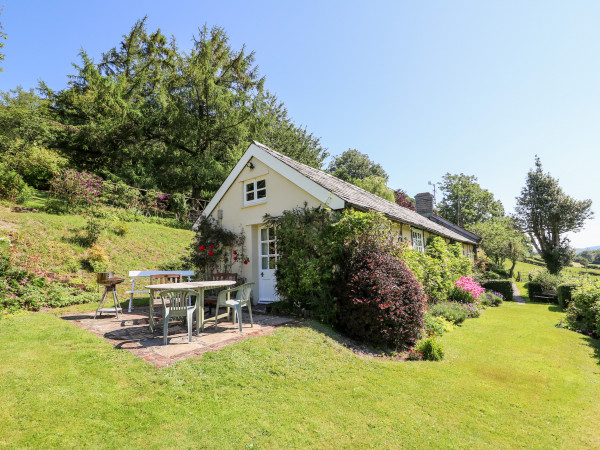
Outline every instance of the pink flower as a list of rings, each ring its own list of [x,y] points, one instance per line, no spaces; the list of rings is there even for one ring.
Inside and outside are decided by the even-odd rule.
[[[205,248],[202,244],[199,248],[199,251],[203,252],[205,249]]]
[[[248,261],[246,260],[245,259],[243,263],[245,264],[248,264]]]
[[[212,245],[209,245],[209,249],[212,250],[215,248],[214,245],[210,244]]]
[[[213,256],[214,255],[212,251],[208,251],[208,256]]]
[[[236,250],[234,250],[233,253],[235,255],[237,255],[238,254]]]
[[[233,261],[237,261],[238,259],[238,258],[236,255],[233,259],[235,260]]]

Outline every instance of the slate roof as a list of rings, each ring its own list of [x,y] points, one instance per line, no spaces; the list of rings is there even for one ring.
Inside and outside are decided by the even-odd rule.
[[[311,180],[344,200],[347,205],[363,210],[374,210],[391,219],[418,227],[439,235],[461,242],[477,245],[478,241],[477,236],[453,224],[452,228],[423,216],[413,211],[381,198],[350,183],[344,181],[318,169],[305,165],[271,149],[255,141],[253,143],[264,151],[297,171]],[[457,228],[464,231],[472,236],[457,232]]]

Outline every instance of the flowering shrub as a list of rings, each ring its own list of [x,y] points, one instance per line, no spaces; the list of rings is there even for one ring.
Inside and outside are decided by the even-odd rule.
[[[493,291],[487,291],[479,296],[478,301],[486,306],[498,306],[503,303],[504,297],[501,293]]]
[[[397,349],[405,349],[414,346],[419,338],[423,324],[424,307],[426,299],[421,286],[405,263],[374,242],[356,249],[350,263],[345,290],[338,300],[339,316],[338,326],[350,336],[377,345],[387,346]]]
[[[444,332],[450,331],[455,327],[452,323],[441,316],[435,316],[426,311],[424,317],[424,337],[432,337],[444,334]]]
[[[191,245],[189,254],[183,260],[183,265],[188,267],[191,265],[198,268],[198,273],[201,279],[209,279],[212,273],[232,272],[234,266],[238,264],[249,264],[249,259],[244,253],[244,248],[245,236],[243,232],[237,233],[227,230],[220,226],[217,221],[211,218],[203,218],[200,222],[198,226],[197,232]]]
[[[476,282],[472,278],[468,277],[462,277],[456,281],[455,285],[463,291],[470,292],[475,300],[477,300],[480,294],[484,293],[484,289]]]
[[[63,169],[55,175],[51,182],[51,194],[56,198],[65,202],[68,208],[79,206],[88,206],[97,203],[102,192],[103,182],[102,178],[87,172],[81,172],[71,169]]]

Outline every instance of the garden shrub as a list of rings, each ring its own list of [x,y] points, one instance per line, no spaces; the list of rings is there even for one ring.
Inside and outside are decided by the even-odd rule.
[[[416,360],[437,361],[444,359],[444,351],[440,343],[433,337],[431,337],[420,340],[415,347],[409,354],[408,359]]]
[[[571,303],[573,290],[581,284],[579,283],[568,282],[560,284],[557,288],[558,302],[562,309],[567,308],[568,304]]]
[[[33,195],[33,190],[16,171],[8,169],[6,165],[0,163],[0,199],[4,199],[16,203],[21,204],[30,199]]]
[[[482,287],[488,290],[494,291],[502,295],[504,300],[511,301],[513,300],[513,296],[512,283],[510,280],[489,280],[482,283]]]
[[[544,290],[542,284],[535,282],[531,281],[527,283],[528,295],[530,300],[533,300],[535,296],[536,297],[540,295],[541,295]]]
[[[120,236],[124,236],[130,233],[130,227],[126,222],[122,221],[117,221],[113,226],[113,231],[116,235]]]
[[[446,332],[451,330],[455,327],[451,322],[440,316],[434,316],[430,313],[427,310],[424,315],[424,336],[429,337],[441,335]]]
[[[209,280],[213,272],[220,273],[231,273],[234,266],[247,265],[250,261],[249,257],[245,254],[245,235],[242,230],[239,234],[225,229],[214,219],[209,217],[203,217],[198,224],[195,236],[189,248],[189,253],[183,260],[183,266],[188,267],[192,266],[198,268],[197,275],[200,279]]]
[[[448,296],[448,300],[461,302],[466,303],[471,303],[475,301],[473,294],[469,291],[463,290],[457,286],[454,286],[450,291]]]
[[[93,244],[91,248],[87,252],[87,261],[91,267],[94,273],[103,272],[107,271],[109,264],[109,260],[104,248],[101,245]]]
[[[498,306],[503,303],[504,298],[502,294],[497,292],[491,291],[487,291],[479,296],[479,302],[487,306]]]
[[[395,349],[405,349],[414,346],[419,338],[423,323],[424,304],[426,300],[421,286],[405,263],[376,243],[371,243],[355,249],[348,273],[349,279],[344,292],[338,301],[339,327],[351,337],[376,345],[391,347]]]
[[[558,286],[565,279],[560,275],[556,275],[550,274],[549,270],[543,269],[545,270],[538,271],[533,277],[533,282],[541,285],[542,290],[556,290]]]
[[[124,182],[120,181],[116,183],[109,183],[105,182],[103,185],[102,194],[102,202],[119,208],[127,208],[125,209],[137,208],[139,205],[140,191],[127,185]]]
[[[600,337],[600,281],[596,281],[586,280],[572,291],[572,300],[567,309],[566,322],[568,327],[573,330],[581,331],[587,334],[593,334]]]
[[[429,307],[429,313],[434,316],[439,316],[456,325],[460,324],[467,319],[467,313],[462,305],[454,302],[440,302]]]
[[[93,215],[89,215],[87,219],[85,230],[86,234],[84,240],[87,245],[92,245],[97,243],[106,225],[105,221]]]
[[[63,202],[68,210],[75,209],[79,207],[88,207],[95,204],[99,201],[101,192],[103,187],[103,182],[102,178],[88,172],[81,172],[71,169],[64,169],[55,175],[51,182],[51,194],[57,199]]]
[[[406,247],[403,252],[403,258],[422,285],[430,303],[445,301],[459,278],[465,276],[470,276],[473,271],[472,263],[470,259],[462,254],[462,250],[460,244],[448,244],[440,237],[434,237],[428,239],[424,253]]]

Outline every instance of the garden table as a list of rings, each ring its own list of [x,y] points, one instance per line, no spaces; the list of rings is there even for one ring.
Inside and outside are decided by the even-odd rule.
[[[196,317],[200,330],[203,330],[205,321],[204,314],[204,291],[207,290],[223,287],[228,287],[237,283],[231,280],[219,280],[217,281],[204,281],[190,282],[170,283],[151,285],[145,287],[150,290],[149,311],[149,318],[150,330],[154,332],[153,299],[153,293],[157,291],[162,291],[176,289],[187,289],[195,291],[197,294],[197,298]],[[196,329],[198,335],[198,326]]]

